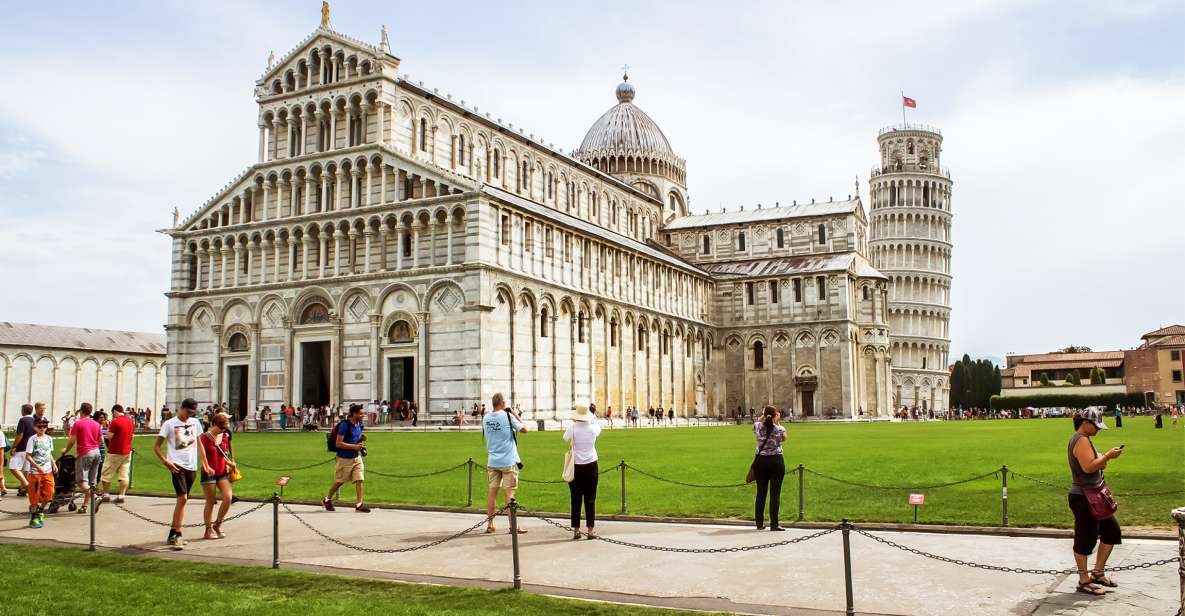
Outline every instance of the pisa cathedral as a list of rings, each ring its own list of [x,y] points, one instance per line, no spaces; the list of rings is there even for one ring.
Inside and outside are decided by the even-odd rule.
[[[616,103],[592,124],[579,148],[567,154],[469,104],[402,76],[384,33],[380,44],[365,43],[332,30],[326,17],[319,28],[269,67],[254,87],[259,109],[259,159],[173,228],[167,340],[167,400],[225,401],[233,408],[403,399],[417,402],[423,416],[440,418],[502,390],[533,419],[564,419],[578,402],[673,409],[681,416],[720,416],[772,403],[799,416],[884,416],[900,405],[945,409],[948,383],[951,180],[940,164],[942,137],[936,129],[912,125],[887,128],[877,137],[881,157],[869,180],[868,212],[858,193],[848,199],[690,215],[686,167],[654,120],[635,105],[636,88],[627,78],[615,89]]]

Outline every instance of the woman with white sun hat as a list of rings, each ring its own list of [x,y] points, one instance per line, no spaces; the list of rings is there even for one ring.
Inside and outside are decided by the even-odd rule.
[[[576,406],[571,425],[566,430],[563,437],[571,446],[565,465],[565,478],[568,482],[571,499],[571,527],[574,533],[573,540],[581,538],[580,525],[581,504],[583,504],[587,526],[584,535],[589,539],[595,539],[595,504],[599,475],[598,458],[595,446],[601,427],[594,413],[590,412],[589,407],[583,404]]]

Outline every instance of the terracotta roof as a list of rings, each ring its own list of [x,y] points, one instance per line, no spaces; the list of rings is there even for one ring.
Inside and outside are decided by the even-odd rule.
[[[1185,326],[1181,325],[1172,325],[1144,334],[1141,339],[1146,339],[1152,337],[1175,335],[1185,335]]]
[[[166,335],[160,334],[86,328],[78,328],[4,322],[0,322],[0,345],[41,348],[54,348],[152,355],[166,355]]]
[[[1068,353],[1055,353],[1009,356],[1009,359],[1013,359],[1018,364],[1049,362],[1063,362],[1070,361],[1087,362],[1114,359],[1122,360],[1124,357],[1124,351],[1108,351],[1106,352]]]
[[[1151,341],[1149,341],[1143,346],[1146,348],[1150,346],[1155,347],[1180,346],[1185,346],[1185,334],[1179,335],[1167,335]]]

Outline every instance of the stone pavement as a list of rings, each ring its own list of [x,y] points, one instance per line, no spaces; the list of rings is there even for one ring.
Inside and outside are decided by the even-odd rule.
[[[845,600],[841,533],[836,532],[800,543],[754,551],[701,554],[645,550],[597,541],[571,541],[571,534],[533,517],[523,517],[520,551],[524,588],[545,594],[659,606],[769,614],[821,615],[843,613]],[[1075,576],[1046,576],[983,571],[927,559],[851,534],[855,604],[858,613],[884,615],[977,615],[1103,616],[1175,614],[1179,581],[1175,564],[1115,574],[1121,588],[1101,599],[1074,593]],[[361,576],[486,587],[507,586],[512,580],[511,550],[506,518],[498,519],[499,532],[490,536],[478,531],[427,549],[399,554],[366,553],[333,544],[313,533],[280,508],[281,567]],[[167,529],[144,521],[108,504],[96,515],[97,544],[106,547],[145,550],[183,558],[269,565],[272,552],[271,505],[225,525],[225,540],[202,541],[200,528],[186,529],[189,547],[178,554],[163,547]],[[292,505],[292,510],[317,530],[351,544],[373,548],[405,548],[441,539],[482,521],[482,515],[382,509],[363,515],[344,507],[332,513],[307,505]],[[1023,568],[1062,569],[1072,566],[1069,539],[877,532],[897,543],[954,558]],[[655,546],[721,548],[785,541],[818,531],[797,529],[779,533],[722,525],[604,521],[597,531],[608,538]],[[0,541],[79,544],[88,542],[87,516],[63,512],[49,518],[44,529],[28,529],[26,517],[0,514]],[[1176,542],[1132,538],[1116,549],[1111,564],[1120,565],[1176,557]],[[133,496],[125,506],[147,518],[164,522],[170,517],[171,500]],[[186,521],[200,521],[200,498],[191,500]],[[9,497],[0,503],[0,510],[21,510],[23,501]],[[232,508],[232,515],[255,505],[243,501]]]

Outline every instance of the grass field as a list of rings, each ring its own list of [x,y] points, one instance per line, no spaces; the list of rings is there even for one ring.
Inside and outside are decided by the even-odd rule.
[[[17,565],[43,582],[38,592],[30,592],[29,575],[6,575],[0,582],[0,591],[5,596],[3,613],[35,616],[68,613],[80,615],[139,614],[250,614],[254,616],[303,614],[355,616],[370,613],[398,616],[425,615],[501,615],[513,613],[525,616],[562,615],[624,616],[636,614],[657,616],[682,612],[558,599],[509,590],[495,591],[412,584],[174,560],[111,553],[0,544],[0,561]]]
[[[820,473],[857,482],[880,485],[913,486],[956,481],[997,469],[1001,466],[1063,486],[1069,483],[1065,451],[1072,429],[1069,419],[863,424],[790,424],[785,456],[788,469],[800,463]],[[715,428],[604,430],[597,445],[603,471],[623,458],[632,466],[663,477],[701,484],[741,483],[755,447],[749,426]],[[426,478],[396,480],[376,473],[411,474],[441,469],[466,461],[486,462],[480,433],[370,433],[365,497],[371,502],[450,506],[466,505],[466,468]],[[1125,452],[1107,471],[1108,484],[1119,494],[1121,524],[1132,526],[1169,526],[1169,510],[1185,503],[1185,429],[1153,429],[1150,417],[1127,418],[1124,428],[1104,431],[1095,441],[1099,450],[1125,443]],[[628,511],[632,514],[752,518],[752,487],[709,489],[673,485],[627,471]],[[906,502],[910,490],[863,488],[805,475],[805,520],[912,521],[913,511]],[[990,476],[970,483],[928,490],[918,521],[932,523],[992,525],[1001,524],[1001,483],[997,476]],[[323,433],[253,434],[236,435],[236,454],[243,463],[279,468],[299,466],[329,458]],[[1011,525],[1067,527],[1071,522],[1064,489],[1009,477],[1009,513]],[[284,495],[304,499],[321,499],[332,477],[330,464],[283,473],[244,468],[245,479],[235,486],[239,495],[263,497],[271,495],[278,475],[292,476]],[[520,435],[524,479],[558,480],[566,444],[558,431]],[[134,489],[170,493],[169,477],[151,453],[151,437],[138,437]],[[523,505],[536,510],[567,511],[567,485],[523,483],[518,496]],[[601,478],[597,510],[606,514],[620,511],[620,477],[616,469]],[[790,475],[783,486],[782,520],[797,518],[797,476]],[[474,472],[474,505],[483,505],[484,472]],[[1178,489],[1176,496],[1121,496],[1126,492],[1159,492]]]

